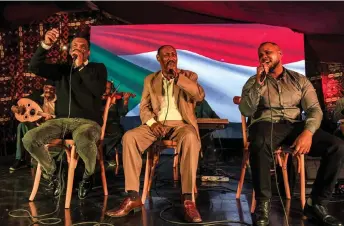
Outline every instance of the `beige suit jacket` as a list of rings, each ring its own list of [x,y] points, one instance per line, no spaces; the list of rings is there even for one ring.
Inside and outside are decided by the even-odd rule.
[[[184,121],[194,127],[196,131],[199,139],[199,133],[195,111],[196,102],[200,102],[204,100],[205,94],[203,89],[197,82],[198,77],[197,74],[191,71],[183,70],[178,70],[179,74],[178,82],[174,84],[173,93],[178,109]],[[160,71],[147,76],[144,81],[144,85],[140,107],[140,116],[142,124],[146,124],[149,119],[154,118],[156,121],[163,101],[163,79],[161,75]]]

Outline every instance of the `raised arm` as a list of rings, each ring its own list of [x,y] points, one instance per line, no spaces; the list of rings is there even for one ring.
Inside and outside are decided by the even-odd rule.
[[[204,89],[197,83],[198,76],[197,74],[193,72],[183,71],[181,69],[181,73],[180,71],[176,84],[177,85],[193,98],[196,102],[200,102],[204,100],[205,94]]]
[[[58,32],[56,29],[52,29],[45,34],[45,40],[40,43],[38,48],[31,59],[30,63],[29,64],[29,72],[31,72],[39,76],[50,79],[51,80],[59,80],[61,77],[61,73],[59,73],[60,65],[56,64],[49,64],[45,63],[46,55],[48,51],[56,41],[58,37]]]

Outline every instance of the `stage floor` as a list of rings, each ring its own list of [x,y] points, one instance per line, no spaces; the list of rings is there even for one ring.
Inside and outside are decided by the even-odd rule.
[[[153,198],[148,198],[142,211],[123,218],[111,218],[104,215],[105,210],[111,209],[117,206],[124,197],[123,188],[123,172],[121,168],[117,177],[113,167],[107,167],[107,173],[109,196],[104,198],[99,176],[97,176],[94,187],[88,198],[79,201],[76,190],[80,177],[75,177],[74,190],[70,209],[64,210],[65,195],[61,196],[60,204],[57,208],[57,200],[46,194],[41,186],[34,202],[29,202],[28,198],[32,188],[33,177],[30,169],[26,168],[10,173],[8,169],[14,157],[0,157],[0,226],[26,226],[39,219],[48,218],[58,218],[61,222],[54,225],[96,225],[85,222],[97,222],[108,223],[101,225],[141,226],[155,226],[184,224],[182,210],[180,202],[180,185],[172,180],[172,160],[170,156],[162,156],[160,163],[164,162],[158,169],[156,184],[153,184],[151,194]],[[251,225],[250,205],[251,201],[251,185],[248,177],[243,190],[240,201],[235,199],[237,181],[232,179],[228,182],[203,184],[198,178],[198,192],[197,205],[204,222],[229,220],[245,222],[247,224],[229,223],[220,223],[215,225]],[[295,193],[290,203],[283,199],[284,203],[291,208],[287,212],[289,216],[289,225],[315,225],[310,222],[302,219],[299,196]],[[271,226],[286,225],[283,210],[278,195],[272,198]],[[217,166],[236,177],[239,175],[240,159],[232,159]],[[344,221],[344,203],[339,201],[330,203],[329,208],[334,215]],[[47,215],[41,218],[21,217],[10,217],[9,212],[17,209],[25,209],[33,215]],[[23,212],[11,212],[17,215],[28,215]],[[141,177],[141,185],[143,185],[143,171]],[[78,170],[80,176],[83,165]]]

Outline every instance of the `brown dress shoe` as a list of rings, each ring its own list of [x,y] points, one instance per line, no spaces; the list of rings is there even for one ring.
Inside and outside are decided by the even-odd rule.
[[[196,207],[195,203],[190,200],[185,200],[184,203],[184,217],[187,222],[193,223],[197,223],[202,222],[201,216],[200,215]]]
[[[106,212],[106,215],[112,217],[123,217],[127,215],[132,211],[137,212],[141,210],[141,208],[143,205],[140,198],[134,201],[131,200],[130,197],[128,197],[124,199],[120,205],[120,207],[116,209],[110,210]]]

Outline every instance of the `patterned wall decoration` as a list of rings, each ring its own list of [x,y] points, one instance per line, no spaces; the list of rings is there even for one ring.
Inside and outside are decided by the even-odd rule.
[[[41,89],[45,79],[28,72],[28,65],[31,58],[37,47],[47,31],[53,28],[58,28],[60,32],[60,37],[57,44],[54,45],[47,55],[47,63],[62,63],[67,62],[68,50],[63,47],[67,47],[72,38],[76,33],[80,32],[87,33],[91,25],[95,25],[109,23],[109,20],[102,15],[99,11],[90,11],[91,12],[68,13],[61,13],[50,16],[43,21],[35,22],[29,25],[23,25],[14,30],[0,33],[0,110],[1,142],[4,143],[14,140],[17,123],[13,116],[10,109],[12,105],[16,104],[18,99],[29,94],[35,89]],[[118,21],[112,20],[109,24],[122,24]],[[7,136],[2,136],[3,133]]]
[[[343,97],[344,92],[344,65],[341,63],[322,62],[315,64],[312,71],[307,74],[312,74],[315,76],[309,77],[317,91],[319,98],[321,104],[324,112],[324,116],[325,120],[331,121],[332,119],[333,112],[337,100]]]
[[[335,107],[336,101],[341,98],[343,97],[343,91],[344,79],[343,75],[344,71],[344,65],[340,63],[330,63],[324,65],[325,69],[321,75],[322,79],[322,89],[324,97],[324,103],[326,108],[329,113],[328,117],[332,118],[332,113]]]

